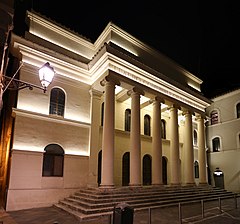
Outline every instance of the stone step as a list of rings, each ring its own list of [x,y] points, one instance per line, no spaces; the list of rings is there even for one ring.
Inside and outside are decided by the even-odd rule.
[[[119,198],[118,200],[112,200],[106,199],[103,201],[99,200],[98,202],[86,201],[79,198],[70,197],[64,200],[73,204],[76,205],[89,209],[100,209],[103,207],[113,207],[117,205],[119,203],[124,202],[129,204],[135,207],[135,205],[150,203],[150,204],[155,203],[160,203],[162,204],[166,202],[168,203],[171,202],[176,202],[186,200],[200,200],[203,198],[212,198],[210,197],[216,198],[226,196],[230,196],[234,197],[232,193],[224,193],[218,194],[210,193],[208,194],[201,194],[181,195],[174,195],[170,197],[164,196],[159,197],[154,195],[146,197],[141,198],[137,197]]]
[[[92,198],[94,200],[102,199],[106,198],[106,195],[110,195],[108,196],[114,199],[114,198],[125,197],[134,194],[134,196],[141,196],[155,194],[169,195],[178,194],[194,193],[195,194],[202,192],[211,192],[207,189],[202,188],[200,189],[193,189],[193,188],[182,190],[176,190],[170,189],[172,190],[166,190],[161,188],[160,188],[153,189],[149,189],[149,192],[146,188],[143,192],[143,190],[132,190],[126,189],[126,191],[123,190],[118,192],[110,190],[109,192],[100,192],[97,190],[94,191],[92,188],[92,190],[84,189],[80,190],[74,194],[77,196],[82,197]],[[220,189],[215,189],[214,192],[222,192],[226,190]]]
[[[117,189],[112,189],[86,188],[80,189],[74,194],[63,200],[59,201],[55,206],[68,212],[76,216],[80,219],[92,219],[92,218],[111,214],[117,204],[124,202],[130,205],[134,210],[138,210],[145,209],[151,207],[158,207],[175,205],[181,203],[188,203],[196,201],[207,200],[216,200],[220,197],[228,198],[232,197],[233,198],[235,194],[222,189],[207,186],[205,187],[191,187],[144,187],[136,189],[133,189],[129,187],[121,187]]]
[[[200,190],[198,191],[205,190],[211,190],[214,188],[212,187],[206,187],[192,186],[188,186],[182,187],[184,186],[179,187],[167,186],[163,185],[165,186],[155,186],[133,187],[122,187],[109,189],[95,188],[83,188],[79,190],[79,192],[88,193],[99,195],[114,194],[123,194],[131,192],[150,192],[154,191],[169,192],[183,191],[184,192],[195,190]],[[217,190],[221,190],[223,189],[219,189]]]
[[[73,209],[70,207],[66,207],[66,206],[59,203],[57,204],[55,204],[53,205],[59,209],[63,210],[73,215],[81,221],[82,220],[87,220],[96,219],[102,216],[108,216],[112,214],[114,212],[111,210],[107,212],[96,213],[90,214],[86,214],[82,212],[76,211],[78,210]]]
[[[161,192],[159,192],[152,194],[131,194],[126,196],[126,195],[120,196],[122,195],[118,195],[118,197],[109,197],[93,198],[89,196],[89,197],[86,195],[82,196],[84,195],[79,196],[77,192],[75,195],[69,197],[69,200],[76,201],[80,201],[86,205],[87,207],[89,203],[92,207],[93,207],[99,204],[99,203],[104,204],[106,204],[114,202],[120,202],[127,199],[128,201],[135,200],[139,200],[145,201],[154,198],[154,200],[168,200],[172,198],[178,198],[185,197],[189,196],[189,193],[184,193],[180,192],[180,193],[165,194]],[[211,191],[207,192],[191,192],[191,196],[195,195],[200,197],[205,195],[207,193],[208,195],[225,194],[225,192],[224,191],[214,192]]]

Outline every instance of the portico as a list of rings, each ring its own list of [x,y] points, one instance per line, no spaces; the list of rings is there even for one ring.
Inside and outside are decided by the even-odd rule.
[[[167,113],[169,117],[168,134],[169,147],[168,168],[169,184],[174,186],[181,185],[195,185],[194,170],[194,158],[198,157],[199,165],[199,184],[206,184],[207,180],[206,161],[205,144],[203,136],[205,135],[204,122],[204,113],[199,113],[199,109],[195,109],[174,98],[171,100],[167,95],[166,97],[160,92],[153,91],[149,95],[149,87],[145,87],[137,83],[131,89],[125,90],[130,102],[131,116],[131,125],[129,139],[128,150],[130,154],[129,171],[129,186],[135,187],[143,185],[142,178],[142,158],[143,154],[142,149],[142,139],[141,126],[144,125],[141,118],[141,111],[143,107],[141,104],[141,99],[144,95],[151,96],[150,103],[152,121],[150,141],[151,147],[148,153],[151,157],[151,185],[163,185],[163,171],[162,160],[163,152],[161,118],[162,120],[162,113]],[[108,75],[101,82],[103,88],[104,116],[102,140],[102,150],[101,188],[111,188],[116,186],[114,175],[121,176],[121,169],[113,170],[120,165],[113,164],[118,163],[115,159],[116,148],[114,139],[116,131],[115,123],[118,118],[115,114],[116,99],[114,90],[116,85],[120,85],[127,80],[122,80],[110,71]],[[194,118],[196,119],[198,137],[197,154],[193,144],[193,122]],[[184,121],[184,130],[182,134],[182,143],[180,143],[179,136],[179,116],[182,114]],[[167,109],[161,110],[161,104],[165,107],[167,102]]]

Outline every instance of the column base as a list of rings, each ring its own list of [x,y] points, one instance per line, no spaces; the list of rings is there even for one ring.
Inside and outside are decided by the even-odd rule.
[[[181,186],[181,183],[170,183],[171,188],[172,187],[176,187],[174,186],[178,187]]]
[[[164,187],[164,184],[162,183],[160,184],[152,184],[149,186],[156,187]]]
[[[201,186],[206,186],[210,185],[206,182],[202,182],[197,185]]]
[[[130,184],[127,186],[137,188],[138,187],[142,187],[142,185],[140,184]]]
[[[114,189],[116,187],[113,185],[100,185],[99,188],[102,189]]]
[[[195,181],[194,183],[184,183],[184,186],[196,186],[196,185]]]

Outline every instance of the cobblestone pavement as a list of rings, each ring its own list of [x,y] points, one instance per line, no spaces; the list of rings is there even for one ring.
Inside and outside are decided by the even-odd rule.
[[[227,200],[207,202],[199,201],[192,204],[178,204],[178,205],[165,208],[153,208],[140,211],[134,211],[133,216],[133,223],[124,221],[124,224],[183,224],[188,223],[195,224],[193,223],[208,224],[240,224],[240,202],[233,199],[227,199]],[[36,208],[17,211],[5,212],[4,209],[0,209],[0,224],[118,224],[123,223],[116,219],[116,217],[111,216],[107,216],[92,220],[80,220],[64,211],[54,207],[46,207],[44,208]]]

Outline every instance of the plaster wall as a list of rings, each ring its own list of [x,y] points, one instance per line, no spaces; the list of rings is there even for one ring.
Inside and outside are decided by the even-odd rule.
[[[88,172],[88,157],[64,155],[64,172],[63,177],[42,177],[42,169],[43,153],[39,152],[32,152],[20,150],[13,150],[12,157],[9,188],[8,191],[8,197],[6,209],[8,211],[10,211],[38,207],[50,206],[60,200],[76,191],[79,187],[86,186],[87,182],[86,183]]]
[[[46,93],[43,93],[43,91],[35,88],[31,91],[27,89],[22,89],[24,90],[19,91],[17,107],[20,109],[34,112],[49,115],[49,109],[50,97],[51,89],[55,87],[61,88],[65,93],[65,107],[64,118],[87,123],[90,123],[90,92],[89,94],[90,87],[89,85],[79,82],[75,80],[68,79],[57,74],[56,74],[52,82],[49,86]],[[32,83],[36,85],[40,85],[38,75],[38,69],[31,67],[27,67],[29,68],[22,69],[20,78],[28,82]]]
[[[45,147],[49,144],[59,144],[64,150],[65,154],[89,155],[89,126],[71,125],[67,123],[60,123],[59,120],[49,119],[45,120],[22,116],[17,116],[15,120],[15,128],[14,130],[15,134],[14,138],[13,149],[25,150],[34,151],[39,151],[43,152]]]
[[[230,150],[232,151],[228,151],[212,153],[211,152],[210,157],[211,163],[210,168],[212,172],[211,178],[213,183],[214,186],[215,184],[214,182],[213,171],[215,171],[217,167],[222,171],[223,171],[224,177],[224,183],[225,189],[231,191],[236,192],[240,192],[240,165],[239,161],[240,155],[240,150]]]

